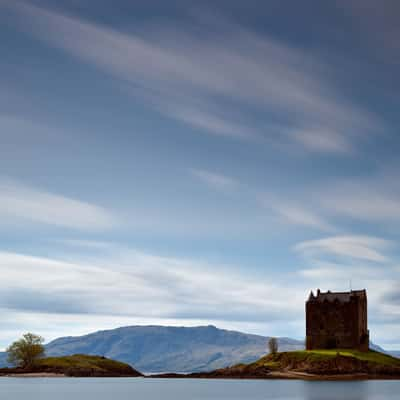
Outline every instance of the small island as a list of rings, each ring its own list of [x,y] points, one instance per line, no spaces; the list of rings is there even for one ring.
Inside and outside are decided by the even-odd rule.
[[[6,368],[0,369],[0,376],[40,377],[129,377],[138,377],[143,375],[129,365],[124,363],[99,356],[77,354],[69,356],[41,358],[35,361],[33,365],[26,367]]]
[[[134,377],[143,376],[142,374],[127,364],[100,356],[79,354],[57,357],[45,357],[44,338],[38,335],[31,333],[26,333],[18,340],[12,343],[7,349],[9,363],[15,366],[14,368],[0,368],[0,376],[35,377]]]
[[[224,379],[293,379],[316,380],[340,380],[363,379],[400,379],[400,359],[375,351],[362,352],[345,349],[343,350],[311,350],[274,353],[261,358],[254,363],[246,364],[239,364],[231,367],[219,369],[211,372],[195,373],[185,375],[177,374],[167,374],[152,376],[160,378],[204,378],[213,379],[217,378]]]

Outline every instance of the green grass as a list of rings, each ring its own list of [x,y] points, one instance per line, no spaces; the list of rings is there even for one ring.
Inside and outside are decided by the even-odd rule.
[[[267,362],[263,362],[262,365],[263,366],[267,367],[272,370],[279,370],[281,366],[280,362],[278,361],[265,361]]]
[[[116,361],[98,356],[93,356],[78,354],[74,355],[61,357],[51,357],[45,358],[38,360],[37,365],[42,367],[67,368],[83,368],[102,369],[111,370],[124,369],[129,366],[121,362]]]
[[[346,349],[337,349],[333,350],[315,350],[305,351],[299,352],[306,355],[311,353],[314,357],[326,357],[331,358],[336,357],[337,353],[341,356],[349,357],[353,357],[360,360],[372,362],[379,364],[389,365],[394,366],[400,366],[400,359],[391,356],[386,354],[371,350],[367,352],[361,352],[356,350]]]
[[[71,371],[93,374],[93,373],[104,374],[109,373],[119,375],[131,375],[135,372],[128,364],[98,356],[92,356],[80,354],[75,354],[77,355],[58,357],[49,357],[38,360],[35,365],[35,370],[41,370],[65,373],[71,373]]]
[[[334,349],[330,350],[310,350],[306,351],[304,350],[272,354],[264,357],[254,363],[255,366],[264,366],[277,368],[280,363],[284,360],[286,361],[291,360],[298,362],[305,361],[312,363],[331,359],[335,358],[338,354],[341,356],[353,358],[371,363],[383,365],[400,367],[400,360],[389,355],[371,350],[367,352],[361,352],[356,350],[346,349]]]

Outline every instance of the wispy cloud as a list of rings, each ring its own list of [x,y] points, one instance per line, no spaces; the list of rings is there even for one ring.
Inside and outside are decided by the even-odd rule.
[[[365,221],[398,221],[400,218],[400,202],[397,181],[397,177],[388,182],[380,181],[372,179],[356,182],[345,183],[337,185],[332,188],[326,190],[320,197],[321,203],[328,211],[337,215],[342,215]]]
[[[116,217],[102,207],[71,198],[41,190],[7,179],[0,179],[0,215],[3,219],[14,219],[69,228],[84,230],[102,230],[111,228],[118,224]]]
[[[231,191],[239,186],[239,182],[232,178],[221,174],[209,171],[200,169],[192,169],[191,171],[194,176],[199,179],[206,184],[218,190],[227,191]]]
[[[353,282],[356,286],[360,285],[360,281],[375,280],[377,276],[377,270],[375,266],[369,266],[354,264],[326,262],[327,261],[321,262],[321,261],[312,267],[302,269],[298,272],[301,276],[314,281],[326,282],[322,287],[327,286],[328,289],[333,290],[341,290],[348,289],[348,285],[354,280]],[[339,281],[340,285],[336,285]]]
[[[354,285],[368,288],[372,305],[371,324],[378,324],[379,315],[391,320],[399,314],[395,287],[390,282],[390,275],[373,269],[342,265],[326,264],[303,270],[299,274],[251,276],[246,270],[238,271],[228,267],[186,258],[164,257],[117,247],[114,252],[88,262],[77,259],[68,261],[58,258],[47,258],[0,251],[0,267],[3,289],[0,294],[0,309],[7,329],[0,328],[0,344],[26,330],[35,327],[49,338],[74,333],[81,333],[128,324],[163,324],[186,325],[215,323],[220,326],[256,331],[268,334],[284,333],[289,320],[298,327],[297,337],[303,328],[303,313],[306,291],[313,286],[335,290],[347,289],[349,276],[354,278]],[[390,307],[382,308],[383,301],[391,303]],[[31,277],[27,283],[26,276]]]
[[[168,320],[174,320],[181,324],[191,320],[199,321],[205,324],[211,321],[262,323],[267,319],[271,321],[281,321],[283,309],[285,316],[291,315],[295,320],[296,310],[304,294],[301,288],[292,291],[291,302],[287,301],[279,283],[258,280],[238,271],[227,273],[224,266],[205,263],[194,260],[163,257],[119,248],[114,254],[92,262],[67,262],[59,259],[38,257],[13,253],[0,252],[0,267],[3,289],[0,295],[0,309],[11,311],[20,314],[32,312],[41,314],[42,321],[62,315],[73,320],[72,315],[85,315],[89,318],[100,316],[120,317],[121,320],[134,319],[146,321],[151,318],[159,323]],[[28,285],[25,276],[30,276]]]
[[[114,248],[115,244],[111,242],[102,241],[85,239],[53,239],[52,242],[72,247],[84,248],[90,250],[96,249],[101,250],[110,250]]]
[[[381,252],[391,246],[391,242],[384,239],[368,236],[348,235],[350,236],[335,236],[322,239],[301,242],[295,246],[295,250],[312,257],[327,256],[336,256],[382,263],[388,261],[388,258]]]
[[[234,121],[234,117],[231,121],[227,117],[215,115],[209,111],[202,111],[198,109],[181,107],[177,107],[176,109],[166,108],[161,108],[162,112],[176,119],[207,132],[212,132],[217,135],[225,136],[240,139],[244,139],[258,136],[258,134],[251,128],[243,126],[239,123]]]
[[[264,208],[270,210],[284,222],[287,224],[297,226],[307,227],[318,230],[331,232],[337,229],[329,223],[319,212],[319,211],[303,205],[302,201],[294,202],[290,202],[285,199],[278,198],[266,193],[261,193],[256,196],[258,200]]]
[[[354,151],[351,138],[347,135],[344,135],[337,131],[324,130],[324,128],[316,129],[311,128],[309,129],[292,133],[294,139],[296,140],[311,151],[325,153],[341,153],[346,154]]]
[[[273,207],[276,212],[285,219],[289,223],[296,225],[300,225],[318,229],[325,231],[331,231],[335,229],[331,225],[315,212],[305,209],[299,206],[280,203],[282,204],[275,204]]]
[[[158,26],[157,30],[142,29],[139,34],[127,34],[107,27],[29,5],[20,3],[16,7],[30,23],[20,27],[42,40],[130,84],[132,92],[142,97],[157,109],[175,119],[210,133],[242,139],[261,136],[259,130],[249,124],[243,124],[244,116],[248,122],[252,113],[262,111],[284,125],[282,132],[294,132],[289,136],[297,143],[312,151],[335,153],[346,153],[351,152],[357,131],[367,132],[378,123],[374,117],[339,96],[334,86],[327,78],[330,68],[303,51],[298,50],[265,36],[261,37],[245,30],[240,26],[223,21],[222,28],[209,26],[212,37],[200,37],[187,27],[175,28]],[[235,104],[243,104],[250,112],[239,111]]]

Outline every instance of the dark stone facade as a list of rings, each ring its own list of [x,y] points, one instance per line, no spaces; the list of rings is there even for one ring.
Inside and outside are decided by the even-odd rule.
[[[327,292],[323,293],[318,289],[316,297],[312,291],[306,303],[306,346],[307,350],[318,349],[347,349],[345,348],[357,349],[361,351],[368,351],[369,347],[369,333],[367,323],[367,299],[366,290],[362,290],[346,292]]]

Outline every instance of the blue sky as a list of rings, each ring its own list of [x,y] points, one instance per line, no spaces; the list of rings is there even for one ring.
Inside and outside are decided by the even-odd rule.
[[[350,279],[354,288],[368,288],[370,337],[387,348],[400,347],[399,223],[400,209],[398,110],[400,47],[398,43],[400,8],[396,1],[351,0],[334,2],[246,1],[116,1],[30,1],[0,0],[0,266],[2,282],[0,292],[0,349],[26,330],[35,331],[48,339],[130,324],[216,325],[220,327],[276,336],[304,337],[304,301],[311,289],[348,290]]]

